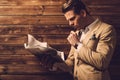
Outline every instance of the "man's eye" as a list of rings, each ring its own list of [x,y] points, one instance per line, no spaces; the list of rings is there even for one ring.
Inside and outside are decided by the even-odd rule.
[[[76,18],[74,17],[73,17],[69,20],[72,21]]]

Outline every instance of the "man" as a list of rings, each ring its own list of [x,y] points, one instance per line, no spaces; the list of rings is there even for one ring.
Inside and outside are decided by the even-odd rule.
[[[112,57],[115,46],[116,41],[116,37],[114,28],[110,25],[103,22],[98,19],[93,18],[88,12],[85,5],[84,5],[82,1],[78,0],[69,0],[63,5],[62,10],[66,19],[69,23],[69,25],[74,27],[77,30],[75,31],[71,31],[67,39],[71,45],[71,49],[69,54],[65,62],[68,66],[73,68],[74,75],[74,79],[77,80],[110,80],[109,74],[107,69],[109,64]],[[64,68],[58,66],[60,64],[57,64],[58,69],[59,68],[64,69]]]

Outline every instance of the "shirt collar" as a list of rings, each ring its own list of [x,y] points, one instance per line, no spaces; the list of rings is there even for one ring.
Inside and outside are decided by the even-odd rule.
[[[97,23],[99,19],[98,18],[88,26],[86,27],[89,29],[91,29],[96,23],[96,21]]]
[[[88,26],[85,28],[86,29],[81,32],[87,33],[89,30],[93,29],[92,28],[96,23],[99,19],[98,18]]]

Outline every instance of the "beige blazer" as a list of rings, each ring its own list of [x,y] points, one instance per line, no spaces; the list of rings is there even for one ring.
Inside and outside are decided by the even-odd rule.
[[[83,41],[83,45],[80,49],[79,51],[75,51],[77,50],[73,47],[71,47],[71,49],[67,59],[65,60],[67,61],[65,61],[68,66],[73,67],[75,80],[110,80],[110,77],[107,69],[109,64],[112,57],[116,42],[116,34],[114,29],[111,25],[104,23],[99,20],[98,20],[92,28],[93,29],[91,29],[87,32],[86,36]]]

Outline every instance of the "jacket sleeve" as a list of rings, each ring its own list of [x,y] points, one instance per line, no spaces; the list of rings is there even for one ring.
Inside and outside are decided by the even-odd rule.
[[[114,31],[113,27],[107,27],[107,29],[103,30],[100,35],[99,38],[98,44],[97,45],[96,50],[93,50],[88,47],[87,46],[83,44],[83,45],[80,49],[78,53],[79,55],[78,57],[84,62],[87,64],[88,64],[95,67],[100,70],[103,70],[107,68],[109,63],[110,63],[111,58],[115,47],[116,40],[115,29]]]
[[[68,66],[73,67],[74,63],[74,54],[75,50],[71,45],[71,48],[68,56],[65,62]]]

